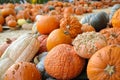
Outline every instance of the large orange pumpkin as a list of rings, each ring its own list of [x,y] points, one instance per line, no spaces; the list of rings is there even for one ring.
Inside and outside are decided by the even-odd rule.
[[[105,36],[107,40],[107,44],[109,45],[114,44],[119,44],[120,46],[120,28],[107,28],[100,31],[100,33],[101,33]]]
[[[120,28],[120,9],[118,9],[114,14],[111,20],[113,28],[114,27]]]
[[[16,63],[11,66],[6,72],[5,75],[4,80],[42,80],[40,72],[38,71],[35,65],[36,64],[33,64],[29,62],[18,62],[20,63]]]
[[[106,38],[101,34],[96,32],[87,32],[85,33],[79,34],[73,41],[72,43],[74,47],[74,48],[79,56],[81,56],[81,57],[89,59],[95,52],[102,48],[106,46],[107,44]]]
[[[38,20],[37,23],[37,29],[40,34],[48,34],[55,29],[59,27],[59,22],[55,16],[43,16],[41,15]]]
[[[51,49],[59,44],[64,44],[62,43],[71,44],[72,40],[69,34],[64,33],[61,29],[56,29],[50,33],[47,39],[47,47],[48,51],[51,50]]]
[[[90,59],[88,63],[87,69],[87,73],[89,80],[120,80],[120,46],[118,45],[111,45],[107,46],[101,49],[94,54]]]
[[[75,77],[80,74],[84,66],[85,62],[85,60],[77,55],[73,48],[73,46],[66,44],[61,44],[55,47],[50,51],[48,53],[45,59],[44,63],[46,72],[53,77],[54,77],[58,80],[69,80]]]

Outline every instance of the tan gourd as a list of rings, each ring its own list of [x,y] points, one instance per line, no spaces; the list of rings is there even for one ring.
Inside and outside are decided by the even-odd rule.
[[[0,59],[0,80],[3,80],[4,75],[7,69],[13,64],[17,62],[28,61],[32,61],[30,60],[34,57],[38,50],[40,45],[39,41],[37,39],[37,35],[33,34],[25,34],[21,36],[9,46],[3,54]]]

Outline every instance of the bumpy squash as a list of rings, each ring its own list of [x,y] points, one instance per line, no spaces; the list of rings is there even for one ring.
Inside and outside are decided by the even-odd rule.
[[[0,80],[2,80],[4,76],[5,73],[9,67],[13,64],[17,62],[27,61],[31,61],[31,60],[35,55],[39,49],[40,44],[36,37],[36,35],[32,34],[26,34],[21,36],[9,46],[3,54],[0,59],[0,65],[1,63],[0,68]]]

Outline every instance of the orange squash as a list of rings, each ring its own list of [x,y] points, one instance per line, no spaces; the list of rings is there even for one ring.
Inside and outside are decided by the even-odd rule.
[[[28,62],[18,62],[20,63],[16,63],[11,66],[6,72],[5,75],[4,80],[42,80],[40,72],[38,71],[35,65],[35,64]]]
[[[120,61],[120,57],[119,59],[120,53],[120,46],[118,45],[111,45],[107,46],[101,49],[94,54],[90,59],[88,63],[87,69],[87,73],[89,80],[120,80],[120,75],[119,77],[120,73],[119,75],[120,71],[119,67]]]
[[[56,29],[52,31],[49,35],[47,39],[47,50],[50,51],[51,49],[59,44],[64,44],[62,43],[71,44],[72,40],[69,34],[63,33],[65,32],[60,29]]]
[[[55,29],[59,27],[59,22],[55,16],[43,16],[41,15],[37,21],[37,29],[40,34],[48,34]]]
[[[59,45],[58,45],[52,49],[52,50],[48,52],[47,57],[46,55],[44,63],[46,72],[50,75],[58,80],[69,80],[79,75],[81,72],[84,66],[85,62],[85,60],[77,55],[75,51],[74,50],[73,46],[66,44],[61,44]]]
[[[111,20],[112,24],[113,27],[120,28],[120,9],[118,9],[114,14]]]

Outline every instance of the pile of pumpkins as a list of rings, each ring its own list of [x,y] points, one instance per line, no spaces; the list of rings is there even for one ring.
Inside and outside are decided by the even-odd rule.
[[[0,80],[81,80],[85,79],[96,80],[120,80],[119,72],[120,74],[119,66],[120,62],[119,58],[120,54],[120,24],[119,26],[120,20],[120,8],[120,4],[116,4],[112,9],[112,12],[114,8],[114,12],[110,13],[113,15],[110,19],[108,14],[104,12],[101,12],[93,14],[88,15],[84,17],[79,21],[75,16],[70,13],[68,13],[64,14],[62,18],[58,18],[58,15],[40,15],[37,20],[36,23],[36,28],[35,26],[32,33],[24,34],[19,37],[16,39],[7,39],[7,42],[3,43],[0,47]],[[106,26],[109,22],[112,27]]]
[[[62,16],[65,13],[70,13],[78,15],[81,15],[85,13],[90,13],[95,9],[98,7],[99,8],[103,8],[104,5],[110,6],[107,4],[102,4],[106,2],[97,2],[89,3],[85,1],[79,0],[81,1],[76,1],[73,3],[64,2],[56,1],[49,1],[45,4],[32,4],[28,3],[22,4],[11,4],[13,3],[4,4],[0,5],[0,32],[4,31],[3,30],[3,28],[7,28],[3,26],[8,26],[8,28],[13,29],[19,29],[22,24],[26,23],[28,25],[27,23],[33,23],[37,20],[35,19],[37,15],[49,15],[58,14]],[[31,29],[32,24],[31,26],[30,24],[30,28],[24,27],[24,26],[21,28],[26,29]]]

